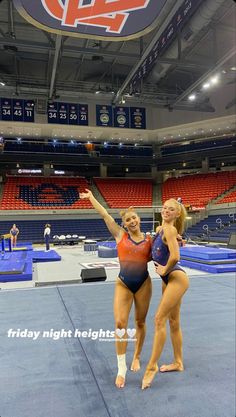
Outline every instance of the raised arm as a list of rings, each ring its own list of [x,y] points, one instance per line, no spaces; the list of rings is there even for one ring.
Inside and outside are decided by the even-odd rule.
[[[167,263],[165,266],[155,263],[156,265],[156,271],[159,275],[164,276],[168,274],[176,263],[180,260],[180,256],[179,247],[177,239],[177,231],[175,227],[173,226],[166,226],[168,227],[163,227],[164,235],[165,238],[169,249],[170,255]]]
[[[117,224],[113,218],[101,204],[95,198],[90,190],[86,189],[86,192],[82,193],[80,193],[80,198],[83,199],[89,199],[94,208],[101,216],[105,222],[108,229],[115,239],[121,239],[123,232],[124,234],[124,229]]]

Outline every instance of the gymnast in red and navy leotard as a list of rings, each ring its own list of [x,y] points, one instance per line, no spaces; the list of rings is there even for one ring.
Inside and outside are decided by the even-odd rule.
[[[120,263],[120,270],[119,277],[123,282],[129,289],[129,290],[135,294],[140,288],[149,276],[147,264],[150,260],[151,242],[151,237],[147,236],[142,240],[138,242],[134,241],[126,231],[120,241],[117,245],[118,255]]]
[[[80,193],[80,199],[88,198],[96,210],[102,217],[111,233],[116,240],[120,265],[120,272],[115,285],[114,306],[114,314],[116,330],[115,334],[116,338],[116,351],[117,355],[118,371],[115,383],[118,388],[124,388],[127,368],[126,364],[127,334],[126,330],[128,325],[129,314],[133,303],[135,307],[135,325],[136,329],[135,340],[135,349],[131,366],[132,371],[137,372],[140,368],[140,356],[146,332],[146,326],[145,322],[150,302],[152,290],[151,281],[148,273],[147,266],[148,261],[151,260],[151,238],[144,235],[140,229],[140,218],[132,207],[121,212],[123,227],[119,226],[102,205],[98,202],[90,191],[88,190],[84,193]],[[124,335],[119,337],[122,333]]]
[[[158,227],[157,235],[153,242],[152,250],[152,254],[157,274],[161,276],[162,280],[162,297],[156,312],[155,319],[155,331],[152,352],[142,382],[142,389],[149,388],[158,370],[158,361],[161,355],[166,339],[166,323],[169,319],[171,340],[173,345],[174,357],[173,363],[159,367],[161,372],[176,371],[184,371],[182,349],[182,334],[180,326],[180,309],[182,298],[189,286],[189,281],[185,272],[177,264],[180,258],[178,239],[178,234],[183,234],[184,223],[186,216],[186,211],[183,205],[174,199],[171,199],[165,202],[161,212],[162,220],[162,225]]]

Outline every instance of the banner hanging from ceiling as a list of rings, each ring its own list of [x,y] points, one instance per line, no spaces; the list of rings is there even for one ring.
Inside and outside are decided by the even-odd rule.
[[[23,17],[32,24],[44,30],[62,35],[73,36],[88,38],[118,41],[131,39],[140,37],[152,30],[156,26],[156,21],[167,0],[39,0],[35,1],[29,0],[13,0],[16,8]]]
[[[203,2],[205,0],[184,0],[182,4],[177,11],[173,17],[169,24],[160,36],[155,44],[152,49],[143,61],[133,76],[129,85],[130,92],[140,91],[140,82],[147,77],[157,62],[159,57],[165,52],[192,16]]]

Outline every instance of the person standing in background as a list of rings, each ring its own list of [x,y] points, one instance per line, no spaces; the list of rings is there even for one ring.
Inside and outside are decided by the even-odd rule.
[[[17,241],[17,237],[19,234],[19,230],[16,225],[17,224],[13,224],[12,228],[10,230],[11,237],[11,241],[12,247],[16,247]]]
[[[51,226],[50,224],[46,224],[45,227],[44,232],[44,236],[46,247],[46,251],[49,251],[50,249],[50,238],[51,230]]]

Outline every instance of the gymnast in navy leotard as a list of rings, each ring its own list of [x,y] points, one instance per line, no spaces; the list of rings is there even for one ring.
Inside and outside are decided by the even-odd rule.
[[[19,232],[19,230],[17,226],[15,225],[17,224],[13,224],[12,228],[10,230],[11,239],[12,247],[16,247],[17,243],[17,239]]]
[[[155,237],[152,244],[152,258],[154,262],[154,263],[158,263],[162,265],[166,265],[169,259],[170,253],[168,246],[164,243],[163,239],[164,231],[160,230]],[[179,270],[185,272],[180,266],[176,263],[166,275],[162,276],[161,277],[165,284],[167,285],[168,283],[168,278],[170,273],[176,270]]]
[[[151,260],[151,238],[143,234],[140,229],[140,219],[132,206],[120,213],[122,218],[123,227],[117,224],[113,218],[102,205],[98,202],[90,191],[88,190],[84,193],[80,193],[80,198],[87,198],[104,220],[110,232],[116,241],[120,266],[120,271],[115,285],[114,306],[114,314],[116,330],[115,334],[118,371],[115,383],[118,388],[124,388],[127,368],[126,363],[126,358],[127,340],[123,340],[129,338],[128,330],[127,330],[130,311],[133,303],[135,308],[135,349],[132,362],[130,369],[136,373],[140,368],[140,356],[146,332],[146,326],[145,322],[150,302],[152,290],[151,280],[148,272],[147,265],[148,261]]]
[[[150,387],[155,375],[159,371],[158,362],[161,355],[166,339],[166,322],[169,320],[172,345],[173,345],[174,359],[172,363],[168,365],[163,365],[159,368],[161,372],[176,371],[184,371],[182,349],[182,332],[180,326],[180,309],[182,298],[189,285],[189,281],[185,272],[177,265],[180,258],[179,247],[177,240],[179,234],[183,234],[184,223],[186,216],[184,205],[174,199],[170,199],[165,202],[161,212],[162,220],[162,226],[158,227],[157,234],[153,242],[152,249],[152,254],[155,265],[156,273],[163,279],[162,290],[162,297],[156,312],[155,319],[155,332],[152,351],[142,382],[142,389]]]

